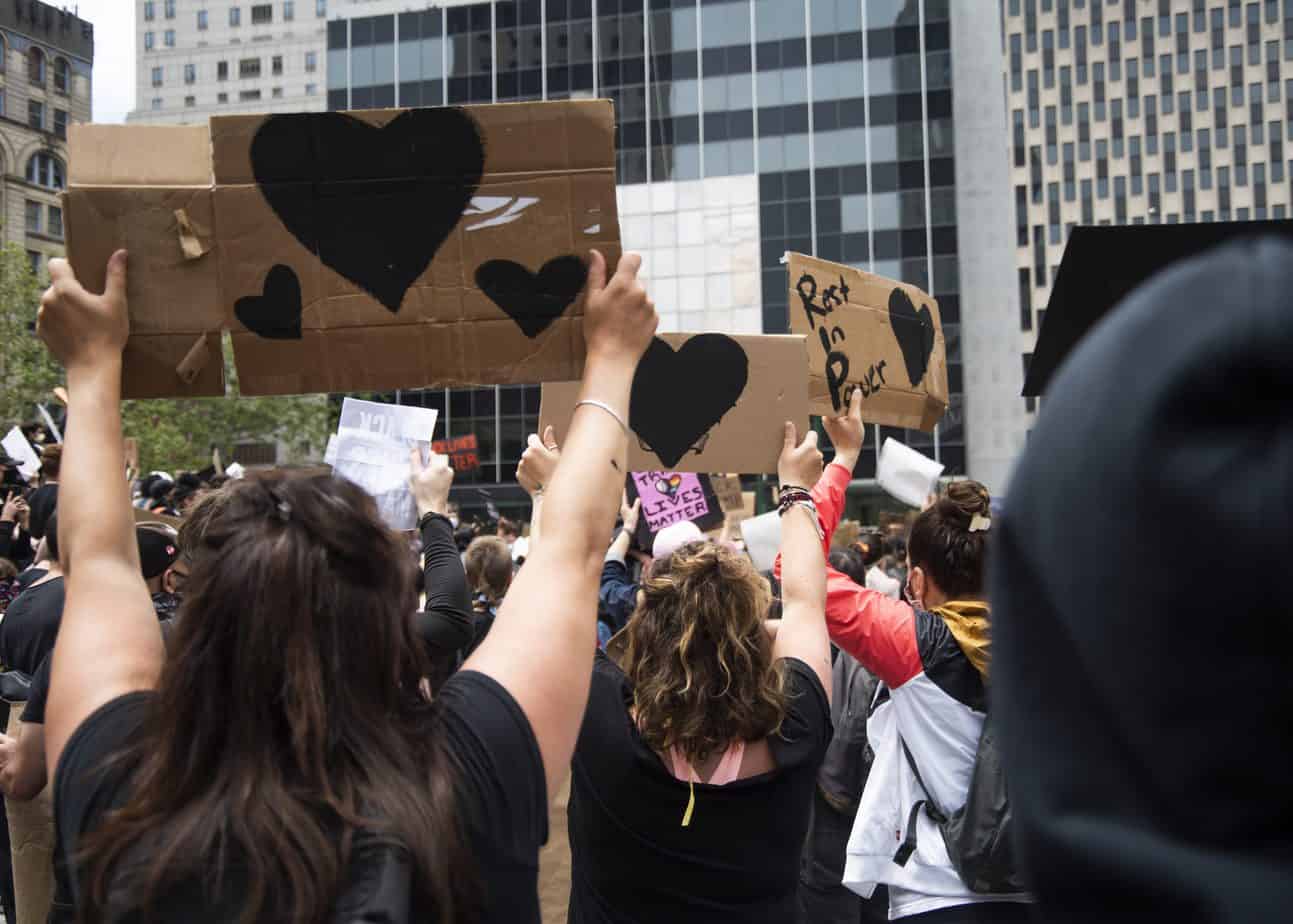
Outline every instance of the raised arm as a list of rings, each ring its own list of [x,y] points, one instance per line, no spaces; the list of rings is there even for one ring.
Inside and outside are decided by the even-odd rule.
[[[452,656],[469,645],[473,637],[473,621],[465,571],[453,535],[453,527],[447,517],[449,493],[454,473],[446,456],[434,454],[424,466],[420,450],[415,448],[410,455],[410,488],[418,512],[424,567],[425,609],[415,615],[416,629],[434,658]]]
[[[584,329],[586,356],[583,381],[559,463],[544,491],[545,522],[542,539],[517,576],[485,641],[463,667],[493,676],[518,701],[536,736],[544,764],[549,797],[555,794],[568,770],[588,696],[594,650],[598,580],[605,551],[605,538],[613,524],[627,465],[627,418],[631,385],[637,363],[651,341],[658,321],[654,306],[636,277],[642,259],[626,253],[608,284],[604,257],[592,252],[585,294]]]
[[[118,250],[108,262],[104,295],[92,295],[79,284],[65,260],[55,259],[48,264],[52,284],[42,298],[37,331],[67,372],[68,410],[59,494],[59,541],[61,561],[66,575],[66,600],[53,658],[45,740],[48,768],[54,769],[70,735],[96,708],[127,692],[154,688],[162,661],[163,646],[152,604],[141,573],[128,487],[122,479],[102,475],[125,470],[120,411],[122,356],[129,330],[126,295],[126,253]]]
[[[815,510],[805,504],[783,509],[781,517],[782,615],[773,646],[774,658],[793,657],[805,662],[816,672],[829,699],[831,688],[830,647],[824,613],[826,590],[825,574],[821,555]],[[822,457],[817,447],[817,433],[811,430],[797,447],[795,426],[788,422],[785,426],[785,439],[778,467],[781,486],[814,484],[822,472]]]
[[[517,480],[531,497],[532,507],[528,555],[533,555],[542,533],[542,516],[544,493],[544,486],[550,482],[560,458],[560,452],[552,426],[547,426],[541,439],[537,434],[529,434],[527,448],[523,453],[517,471]]]

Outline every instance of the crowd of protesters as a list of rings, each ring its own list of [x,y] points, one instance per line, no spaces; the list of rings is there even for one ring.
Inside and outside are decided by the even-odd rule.
[[[1,740],[0,904],[11,921],[538,921],[538,851],[549,835],[549,806],[569,775],[570,922],[990,922],[1070,920],[1277,920],[1293,890],[1293,805],[1285,776],[1202,756],[1209,745],[1192,733],[1238,662],[1266,706],[1237,724],[1289,756],[1289,683],[1266,672],[1289,651],[1287,619],[1265,623],[1271,657],[1210,631],[1197,644],[1226,648],[1228,672],[1170,686],[1199,712],[1179,716],[1133,678],[1166,676],[1136,623],[1193,615],[1198,605],[1174,593],[1168,558],[1138,586],[1134,560],[1084,569],[1057,549],[1100,524],[1133,537],[1130,509],[1153,521],[1240,457],[1257,429],[1270,436],[1253,477],[1284,475],[1283,408],[1247,433],[1216,411],[1205,441],[1178,453],[1197,468],[1158,493],[1103,459],[1101,483],[1081,465],[1108,450],[1092,421],[1084,445],[1052,423],[1021,469],[1017,506],[1003,516],[980,483],[954,480],[901,530],[866,531],[837,548],[832,544],[865,434],[860,390],[840,417],[822,420],[834,454],[826,466],[815,435],[786,424],[778,470],[781,547],[774,571],[760,574],[736,541],[678,522],[640,544],[640,505],[623,496],[632,374],[657,325],[633,254],[611,268],[594,252],[584,299],[585,373],[566,441],[531,435],[516,476],[532,499],[532,522],[463,523],[449,497],[454,472],[444,457],[411,453],[409,486],[419,514],[417,544],[388,530],[361,489],[326,475],[227,477],[216,458],[205,472],[125,473],[119,408],[127,259],[111,260],[104,295],[85,292],[62,261],[53,261],[38,330],[68,373],[65,442],[29,428],[43,464],[30,483],[0,454],[0,693],[11,709]],[[1213,357],[1266,356],[1260,381],[1277,386],[1293,322],[1250,300],[1250,326],[1195,341]],[[1208,395],[1170,356],[1144,398],[1115,428],[1133,448],[1184,393]],[[1125,737],[1155,726],[1178,759],[1208,762],[1177,786],[1158,759]],[[1180,293],[1219,275],[1172,279],[1137,307],[1147,325]],[[1211,787],[1224,802],[1183,821],[1182,797],[1206,798]],[[1271,287],[1290,272],[1284,251],[1265,253]],[[1102,353],[1071,374],[1095,390]],[[1259,498],[1235,487],[1236,505],[1262,520]],[[1053,460],[1062,459],[1073,480],[1048,486]],[[1139,663],[1114,653],[1124,632]],[[1077,405],[1064,422],[1095,420]],[[1155,593],[1176,601],[1160,618]],[[1241,358],[1226,367],[1242,385]]]

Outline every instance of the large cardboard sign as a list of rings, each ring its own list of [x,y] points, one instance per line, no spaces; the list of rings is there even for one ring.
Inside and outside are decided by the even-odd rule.
[[[122,373],[124,397],[223,395],[222,331],[230,332],[241,392],[248,395],[366,390],[574,379],[582,370],[581,293],[589,248],[599,248],[612,266],[620,255],[611,102],[588,100],[422,109],[212,117],[209,126],[72,125],[69,188],[64,194],[69,258],[81,282],[100,291],[107,259],[118,246],[130,250],[129,289],[131,332]]]
[[[785,420],[794,422],[802,435],[808,424],[805,338],[793,335],[679,334],[657,335],[640,362],[633,381],[628,421],[632,430],[629,447],[630,471],[774,473],[783,442]],[[539,431],[552,424],[559,440],[564,440],[578,396],[578,382],[543,384]]]
[[[792,252],[786,255],[789,283],[789,311],[791,331],[808,336],[811,412],[834,417],[845,410],[855,387],[863,392],[863,419],[878,424],[931,431],[946,411],[948,400],[946,349],[937,301],[916,287],[835,263]]]

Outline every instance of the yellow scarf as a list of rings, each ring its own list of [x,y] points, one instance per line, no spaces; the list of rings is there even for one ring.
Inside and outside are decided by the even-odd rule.
[[[932,612],[942,618],[971,664],[979,671],[985,682],[988,680],[991,650],[990,627],[990,612],[987,603],[982,601],[949,601],[942,606],[935,608]]]

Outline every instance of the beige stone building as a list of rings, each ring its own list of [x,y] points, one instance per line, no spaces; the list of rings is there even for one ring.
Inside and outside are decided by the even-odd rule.
[[[1020,308],[1018,346],[1026,370],[1070,228],[1077,224],[1134,224],[1275,219],[1288,217],[1293,156],[1293,0],[1002,0],[1006,98],[1010,133],[1008,151],[1015,208],[1015,237]]]
[[[92,25],[67,11],[35,0],[13,0],[0,5],[0,173],[3,177],[2,235],[5,243],[18,242],[24,247],[34,268],[42,273],[49,257],[63,254],[63,218],[58,195],[66,181],[66,141],[68,124],[91,120],[91,72],[94,48]]]

